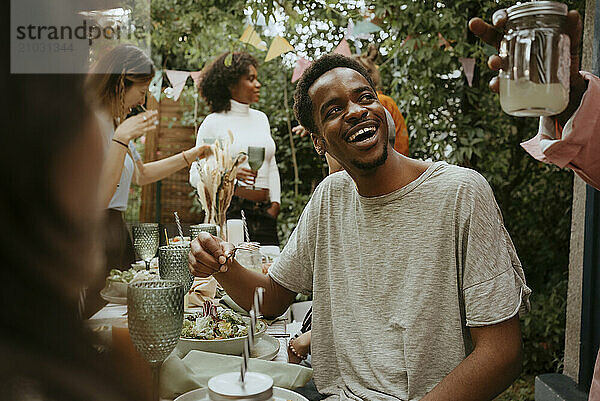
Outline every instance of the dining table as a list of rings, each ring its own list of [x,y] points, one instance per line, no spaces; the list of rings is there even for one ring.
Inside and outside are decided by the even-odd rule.
[[[100,347],[110,347],[112,339],[112,324],[127,317],[127,305],[113,303],[109,303],[88,319],[88,325],[97,333],[100,340]],[[271,360],[281,362],[288,362],[288,356],[287,351],[289,339],[294,333],[298,332],[302,322],[291,322],[291,311],[289,307],[288,309],[280,318],[273,321],[267,327],[266,334],[270,335],[278,340],[280,344],[279,349],[276,356]],[[185,312],[194,312],[195,308],[189,308]]]
[[[92,316],[87,322],[88,326],[97,334],[97,348],[101,351],[111,349],[113,345],[112,341],[114,337],[112,332],[113,326],[118,327],[127,321],[127,305],[116,303],[109,303]],[[291,337],[300,330],[302,322],[298,312],[296,314],[300,321],[292,321],[292,311],[297,308],[291,307],[281,316],[277,319],[267,321],[268,325],[265,333],[272,338],[271,341],[276,344],[273,339],[279,341],[279,346],[274,357],[275,349],[267,355],[260,356],[260,359],[270,359],[270,361],[288,363],[288,343]],[[180,361],[186,357],[187,351],[183,351],[181,347],[177,347],[172,351],[172,356],[177,356],[177,360]],[[194,308],[188,308],[185,312],[194,312]],[[298,309],[304,313],[306,308],[303,306]],[[161,398],[161,401],[171,400],[174,398]],[[122,344],[116,344],[115,347],[123,347]],[[133,345],[130,342],[129,346],[133,349]],[[128,338],[128,332],[126,328],[127,336]]]

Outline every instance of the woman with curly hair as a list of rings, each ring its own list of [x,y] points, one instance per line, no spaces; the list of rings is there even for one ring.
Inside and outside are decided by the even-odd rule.
[[[247,162],[241,165],[237,175],[237,184],[233,198],[227,213],[227,219],[239,219],[241,215],[240,210],[244,210],[247,221],[250,238],[264,245],[278,245],[276,220],[280,207],[280,178],[275,156],[275,143],[271,135],[269,122],[265,113],[249,107],[259,100],[261,85],[257,78],[257,60],[247,52],[223,53],[203,71],[200,86],[200,93],[210,107],[212,113],[205,118],[198,130],[196,145],[212,142],[216,139],[227,140],[229,130],[233,134],[232,153],[247,152],[249,146],[266,148],[264,162],[258,171],[251,170]],[[190,182],[195,188],[198,178],[197,167],[195,161],[190,170]]]

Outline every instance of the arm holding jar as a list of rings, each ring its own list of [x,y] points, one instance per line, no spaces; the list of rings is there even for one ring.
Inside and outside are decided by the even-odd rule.
[[[570,38],[569,102],[564,111],[559,114],[540,118],[538,134],[528,141],[522,143],[522,147],[535,158],[543,162],[555,164],[560,167],[567,167],[572,169],[590,185],[600,189],[600,159],[596,155],[600,154],[600,141],[593,139],[600,134],[599,102],[600,98],[600,79],[591,73],[579,71],[580,61],[579,49],[581,41],[582,29],[581,17],[577,11],[572,10],[566,15],[565,32]],[[474,18],[469,23],[469,29],[486,43],[498,48],[503,35],[502,31],[507,21],[507,10],[499,10],[492,16],[493,24],[488,24],[480,18]],[[497,71],[503,68],[503,59],[498,55],[492,55],[488,60],[488,67]],[[499,92],[499,79],[495,76],[490,82],[490,89],[495,92]]]
[[[569,103],[564,111],[556,116],[540,117],[538,135],[520,145],[537,160],[573,169],[580,177],[595,188],[600,190],[600,141],[598,137],[600,133],[600,79],[591,73],[579,71],[579,46],[581,41],[582,27],[581,17],[577,11],[572,10],[567,14],[566,31],[571,40],[570,53],[570,88]],[[507,20],[506,10],[499,10],[493,16],[493,25],[488,24],[480,18],[474,18],[469,23],[470,30],[485,42],[498,48],[502,35],[501,31]],[[600,401],[600,352],[599,350],[589,395],[589,401]],[[502,59],[496,54],[488,59],[488,66],[494,70],[502,69]],[[498,76],[490,82],[491,91],[498,92],[499,87]]]

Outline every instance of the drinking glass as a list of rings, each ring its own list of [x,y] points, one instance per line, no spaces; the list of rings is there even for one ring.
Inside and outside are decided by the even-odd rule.
[[[193,284],[194,278],[188,268],[188,256],[190,249],[190,245],[176,245],[161,246],[158,251],[159,259],[159,274],[161,279],[166,280],[171,280],[179,282],[183,287],[184,292],[187,293]]]
[[[159,227],[158,223],[141,223],[132,226],[134,248],[140,257],[146,264],[146,270],[149,270],[150,262],[156,253],[159,245]]]
[[[248,162],[251,170],[258,171],[262,165],[264,161],[265,155],[265,147],[260,147],[248,146]]]
[[[265,147],[260,147],[248,146],[248,160],[247,160],[251,170],[258,171],[261,167],[264,162],[265,154]],[[252,190],[256,186],[252,185]]]
[[[257,242],[245,242],[237,246],[235,258],[238,262],[242,266],[247,269],[259,272],[262,272],[262,257],[260,253],[260,244]]]
[[[218,236],[218,234],[217,225],[213,224],[205,223],[201,224],[198,224],[190,226],[191,239],[192,241],[198,236],[200,232],[207,232],[212,235],[214,236]]]
[[[160,367],[162,363],[175,347],[181,334],[183,315],[183,303],[184,289],[178,281],[162,280],[160,281],[148,281],[132,283],[128,285],[127,303],[128,307],[128,323],[131,339],[137,351],[151,364],[153,382],[152,387],[153,400],[158,400]]]

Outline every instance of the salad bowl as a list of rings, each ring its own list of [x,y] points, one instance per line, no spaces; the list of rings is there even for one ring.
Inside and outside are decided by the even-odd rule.
[[[103,298],[109,302],[125,304],[127,303],[127,287],[129,283],[141,281],[155,280],[159,277],[151,272],[144,270],[137,271],[133,268],[123,271],[116,269],[112,269],[106,279],[106,283],[100,294]]]
[[[190,333],[187,333],[187,336],[181,335],[177,348],[180,355],[185,355],[191,350],[197,350],[216,353],[232,355],[241,355],[244,348],[244,344],[247,340],[247,334],[243,335],[228,333],[229,338],[216,338],[210,339],[198,337],[199,338],[191,338]],[[265,334],[267,329],[267,323],[263,320],[259,319],[255,336],[256,340],[260,341]],[[249,327],[249,318],[243,317],[232,311],[229,311],[225,313],[236,316],[234,318],[244,322],[245,326]],[[219,315],[214,319],[219,323],[224,321]],[[184,325],[184,333],[185,331],[185,323]]]

